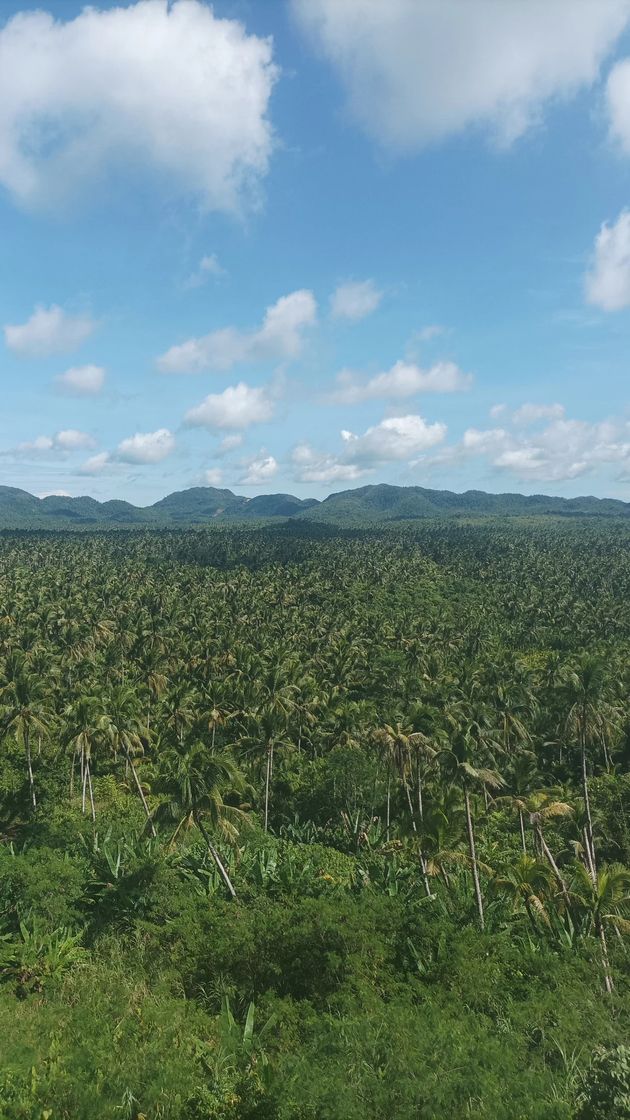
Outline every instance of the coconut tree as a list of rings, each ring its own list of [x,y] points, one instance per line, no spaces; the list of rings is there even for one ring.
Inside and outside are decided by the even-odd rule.
[[[452,782],[459,786],[463,795],[469,855],[480,927],[485,929],[484,907],[480,881],[471,798],[473,791],[494,790],[500,789],[505,782],[495,768],[478,764],[481,756],[488,755],[491,747],[496,747],[496,742],[482,715],[476,713],[475,718],[455,723],[456,730],[452,736],[449,748],[441,752],[441,758],[445,772],[449,775]]]
[[[231,897],[236,899],[236,893],[225,865],[206,826],[206,822],[224,838],[233,844],[238,836],[238,826],[247,820],[247,814],[240,808],[225,801],[226,797],[242,794],[245,788],[243,776],[230,754],[224,751],[213,751],[201,742],[185,743],[185,749],[172,749],[160,757],[156,790],[162,795],[162,800],[155,814],[156,818],[173,821],[177,825],[170,842],[173,842],[182,829],[195,825],[201,834],[207,849]]]
[[[110,745],[115,758],[120,754],[124,756],[126,767],[130,771],[152,835],[156,837],[156,833],[148,803],[134,763],[134,757],[144,754],[144,744],[148,739],[148,731],[140,721],[138,698],[135,692],[127,685],[114,685],[102,700],[102,712],[98,720],[98,727]]]
[[[553,872],[547,864],[526,853],[524,853],[514,863],[504,866],[493,880],[492,885],[494,890],[507,896],[512,902],[514,912],[523,906],[534,929],[537,929],[536,918],[549,925],[549,918],[547,910],[547,897],[550,893],[554,882]]]
[[[89,796],[92,820],[95,821],[95,809],[92,780],[91,763],[97,744],[103,733],[99,721],[99,700],[95,696],[84,695],[66,709],[65,716],[64,738],[72,753],[70,786],[72,797],[73,778],[77,756],[79,760],[81,786],[82,812],[86,812],[86,792]]]
[[[597,872],[595,879],[582,863],[575,863],[573,870],[573,878],[571,884],[571,897],[587,913],[600,944],[605,988],[609,994],[614,990],[614,984],[607,945],[606,928],[609,926],[630,933],[630,923],[626,916],[630,911],[630,871],[619,864],[607,865]]]
[[[567,910],[571,909],[571,904],[566,881],[561,872],[544,834],[544,825],[551,820],[569,817],[574,812],[571,805],[557,796],[557,791],[549,790],[541,790],[531,794],[524,800],[524,809],[527,814],[534,833],[537,850],[547,860],[562,894]]]
[[[586,819],[585,837],[587,858],[591,875],[595,882],[597,868],[589,788],[589,770],[590,756],[597,747],[602,750],[607,768],[611,767],[609,748],[619,726],[618,712],[610,702],[605,664],[601,658],[585,653],[565,673],[565,689],[567,708],[564,724],[565,735],[579,750],[582,789]]]
[[[24,750],[32,807],[37,810],[37,800],[32,761],[32,734],[43,736],[47,734],[52,716],[47,705],[42,682],[24,669],[20,669],[2,691],[2,700],[5,707],[2,723],[5,733],[11,733]]]

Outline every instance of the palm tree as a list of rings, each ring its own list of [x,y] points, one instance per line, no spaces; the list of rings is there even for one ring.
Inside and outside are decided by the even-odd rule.
[[[495,745],[491,735],[486,735],[486,728],[478,718],[464,723],[460,723],[452,738],[450,748],[442,752],[452,779],[461,789],[463,794],[470,862],[473,876],[474,889],[480,927],[485,928],[484,908],[480,881],[471,802],[471,792],[475,789],[498,789],[504,784],[503,779],[494,768],[476,765],[476,760],[481,749],[487,749],[491,744]]]
[[[112,687],[103,700],[103,711],[98,721],[98,726],[108,740],[115,758],[119,752],[123,754],[127,766],[130,770],[143,807],[152,836],[157,837],[151,814],[133,759],[133,755],[141,755],[144,750],[144,742],[148,737],[148,733],[141,723],[137,713],[138,703],[136,695],[127,685],[117,685]]]
[[[587,911],[592,921],[595,933],[600,942],[605,989],[610,994],[615,988],[609,958],[606,935],[606,925],[611,925],[618,930],[630,931],[630,923],[624,916],[630,907],[630,871],[619,864],[608,865],[600,870],[593,879],[591,872],[578,862],[574,866],[574,875],[571,887],[571,893],[574,900]]]
[[[515,911],[522,904],[534,929],[536,929],[536,916],[549,926],[549,919],[545,904],[545,897],[550,891],[553,881],[553,873],[547,864],[525,853],[514,863],[506,867],[493,879],[493,888],[511,898]]]
[[[566,907],[570,911],[571,905],[566,882],[551,851],[544,835],[543,826],[547,821],[570,816],[573,811],[572,806],[566,802],[556,798],[553,791],[539,791],[532,794],[524,801],[524,808],[529,816],[530,823],[534,831],[535,839],[538,851],[544,855],[552,870],[562,894]]]
[[[500,807],[504,805],[513,812],[517,814],[522,851],[524,855],[528,853],[525,826],[525,819],[528,813],[528,797],[539,788],[540,783],[536,767],[536,757],[534,753],[528,750],[520,750],[511,758],[506,785],[510,788],[510,792],[496,799],[496,804]]]
[[[602,747],[607,769],[610,765],[609,744],[618,728],[618,714],[609,701],[605,666],[602,659],[586,653],[579,658],[575,667],[568,670],[565,677],[568,708],[565,720],[565,733],[578,747],[580,754],[582,788],[586,818],[586,853],[591,876],[595,882],[597,869],[588,779],[588,752],[597,746]]]
[[[2,691],[2,699],[8,704],[2,722],[5,732],[12,732],[16,740],[23,748],[25,754],[30,793],[33,810],[37,810],[37,801],[32,763],[32,754],[31,745],[33,732],[42,736],[47,734],[50,718],[50,714],[43,698],[43,688],[40,681],[22,668]]]
[[[399,778],[404,790],[410,816],[410,821],[413,832],[417,837],[418,827],[410,790],[410,778],[412,773],[414,756],[417,766],[420,817],[423,813],[419,769],[419,758],[434,757],[436,752],[428,742],[427,737],[421,732],[414,732],[412,728],[397,722],[393,724],[384,724],[375,734],[375,739],[381,746],[388,768],[387,825],[387,836],[389,840],[390,816],[390,791],[391,769],[397,770]],[[430,898],[431,892],[428,880],[426,862],[423,852],[421,839],[418,843],[418,852],[426,893]]]
[[[185,750],[170,749],[160,760],[159,767],[158,789],[165,797],[155,815],[176,822],[176,828],[171,839],[173,843],[181,829],[195,825],[203,837],[207,849],[231,897],[236,899],[236,893],[226,868],[206,828],[204,817],[208,819],[214,829],[233,844],[238,835],[237,824],[247,819],[244,811],[225,802],[225,797],[240,793],[244,790],[243,776],[228,752],[214,752],[201,742],[186,743]]]
[[[95,821],[95,812],[91,768],[91,760],[100,735],[98,701],[94,696],[87,695],[81,697],[66,710],[66,727],[65,732],[68,744],[72,750],[71,785],[71,796],[76,757],[79,756],[82,796],[82,812],[85,813],[86,801],[86,789],[89,794],[92,820]]]

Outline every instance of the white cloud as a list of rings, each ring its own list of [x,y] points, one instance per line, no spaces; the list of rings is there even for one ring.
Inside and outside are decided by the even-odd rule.
[[[177,188],[198,195],[209,209],[234,210],[266,172],[274,140],[267,113],[271,91],[278,72],[272,61],[272,40],[247,34],[241,22],[215,17],[210,6],[195,0],[142,0],[138,3],[101,10],[89,6],[67,23],[43,11],[22,11],[9,20],[0,32],[0,181],[23,205],[46,206],[89,185],[112,166],[149,167]]]
[[[261,423],[271,419],[274,410],[273,403],[264,387],[252,387],[240,381],[236,386],[230,386],[220,393],[208,395],[199,405],[186,412],[185,421],[190,426],[199,426],[211,428],[242,430],[254,424]]]
[[[359,281],[349,281],[338,286],[331,298],[331,313],[334,318],[343,318],[353,321],[357,321],[366,317],[376,310],[382,299],[382,293],[376,287],[372,280]]]
[[[524,481],[556,482],[576,478],[604,464],[630,464],[630,425],[605,421],[593,423],[561,417],[553,420],[546,427],[532,435],[526,435],[503,428],[493,428],[484,431],[472,428],[465,432],[460,444],[445,450],[443,460],[479,455],[487,457],[491,465],[498,470],[509,473]]]
[[[416,332],[415,338],[421,342],[427,342],[444,334],[447,328],[439,324],[428,324]]]
[[[544,405],[527,402],[522,405],[512,413],[511,419],[514,424],[522,426],[527,426],[544,419],[554,420],[563,418],[565,414],[565,409],[561,404],[557,403],[549,405]]]
[[[204,473],[204,481],[206,485],[214,487],[220,487],[223,480],[223,471],[219,468],[209,468]]]
[[[20,454],[42,454],[60,452],[70,452],[95,446],[95,441],[89,434],[76,429],[64,429],[51,436],[43,435],[37,436],[34,440],[23,442],[17,445],[16,451]]]
[[[51,491],[40,493],[36,496],[42,499],[52,497],[64,497],[68,498],[72,496],[70,493],[64,490],[54,490],[56,491]]]
[[[95,330],[97,323],[90,315],[70,315],[57,305],[52,305],[47,308],[41,305],[36,307],[29,319],[23,324],[4,326],[5,344],[19,356],[29,358],[45,357],[58,353],[69,352],[78,348]]]
[[[65,429],[57,433],[54,438],[55,445],[64,450],[70,451],[94,446],[94,440],[89,434],[75,429]]]
[[[189,276],[185,286],[188,288],[197,288],[203,286],[211,276],[217,278],[225,275],[226,271],[221,265],[216,254],[210,254],[202,257],[196,270]]]
[[[216,454],[219,455],[226,455],[243,444],[243,436],[240,432],[235,434],[227,435],[221,440],[218,446]]]
[[[401,150],[416,148],[473,126],[483,127],[505,144],[511,142],[538,120],[547,100],[568,96],[596,80],[601,64],[629,20],[629,0],[601,0],[580,4],[577,18],[575,5],[565,0],[547,0],[542,4],[527,0],[386,0],[292,0],[292,9],[304,30],[333,63],[345,86],[350,116],[370,135],[386,146]]]
[[[175,438],[169,430],[163,428],[151,433],[137,433],[121,441],[117,447],[115,455],[116,459],[123,462],[132,463],[152,464],[160,462],[170,455],[175,450]]]
[[[68,394],[83,396],[97,395],[102,390],[105,380],[105,369],[100,366],[90,364],[82,366],[70,368],[55,378],[55,382],[62,391]]]
[[[80,468],[79,473],[89,475],[98,474],[111,464],[111,458],[108,452],[104,451],[89,458]]]
[[[240,363],[290,360],[299,356],[303,343],[303,331],[315,323],[317,308],[312,292],[305,290],[299,290],[281,298],[267,309],[261,327],[257,330],[246,332],[230,327],[221,329],[172,347],[157,360],[158,368],[165,373],[196,373],[207,369],[228,370]]]
[[[614,224],[603,223],[595,241],[595,248],[591,268],[585,278],[585,289],[587,301],[605,311],[616,311],[630,306],[630,211],[623,210]]]
[[[361,464],[378,463],[409,460],[441,442],[446,436],[446,426],[439,422],[429,424],[420,415],[410,414],[405,416],[386,418],[378,424],[368,428],[364,434],[359,436],[349,431],[342,431],[341,435],[346,445],[345,456],[346,461]]]
[[[308,443],[301,443],[294,448],[291,457],[294,469],[294,475],[295,481],[306,483],[330,483],[344,481],[354,481],[365,475],[368,468],[362,468],[352,463],[348,463],[335,456],[317,452]]]
[[[609,116],[610,131],[612,138],[618,142],[625,153],[630,155],[630,59],[626,58],[614,65],[607,79],[606,92],[607,107]]]
[[[489,412],[490,418],[496,419],[505,414],[507,410],[507,405],[504,403],[497,403],[490,408]]]
[[[264,453],[259,457],[253,458],[246,465],[246,470],[242,477],[239,478],[239,483],[245,485],[257,485],[266,482],[274,477],[278,470],[278,464],[275,458],[271,455],[265,455]]]
[[[16,449],[18,453],[28,454],[31,453],[46,453],[54,450],[54,441],[53,437],[41,435],[30,441],[25,441],[18,444]]]
[[[390,370],[376,375],[367,381],[362,381],[349,371],[342,371],[337,378],[338,387],[328,398],[331,402],[349,404],[377,398],[402,399],[422,393],[451,393],[469,389],[472,383],[472,375],[464,374],[454,362],[438,362],[426,371],[413,363],[398,361]]]

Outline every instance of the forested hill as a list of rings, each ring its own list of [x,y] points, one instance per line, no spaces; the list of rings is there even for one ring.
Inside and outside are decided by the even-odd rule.
[[[361,487],[332,494],[322,501],[298,498],[288,494],[260,495],[250,499],[226,489],[196,487],[173,493],[148,507],[138,507],[121,500],[101,502],[87,496],[73,498],[55,495],[38,498],[21,489],[0,486],[0,529],[42,529],[146,527],[186,527],[218,522],[235,523],[270,519],[279,520],[296,519],[341,525],[372,524],[376,522],[397,522],[435,517],[538,516],[559,516],[630,517],[630,504],[617,499],[600,499],[588,496],[569,499],[541,495],[493,494],[471,489],[461,494],[450,491],[380,484]]]

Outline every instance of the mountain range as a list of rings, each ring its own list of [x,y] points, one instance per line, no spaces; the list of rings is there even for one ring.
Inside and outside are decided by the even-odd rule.
[[[18,488],[0,486],[0,529],[34,529],[176,528],[197,527],[214,523],[241,523],[272,520],[277,521],[297,520],[352,526],[430,518],[497,516],[561,516],[630,517],[630,504],[620,500],[585,496],[570,499],[540,495],[493,494],[473,489],[460,494],[451,491],[381,484],[365,486],[332,494],[323,500],[298,498],[288,494],[271,494],[248,498],[224,489],[197,487],[172,493],[148,507],[137,507],[120,499],[100,502],[90,497],[48,496],[40,499]]]

